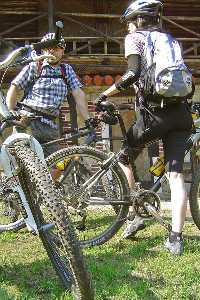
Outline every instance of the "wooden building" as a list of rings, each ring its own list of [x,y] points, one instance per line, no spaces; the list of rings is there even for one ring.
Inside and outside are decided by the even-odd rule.
[[[23,45],[38,41],[42,36],[46,32],[54,30],[55,21],[59,20],[63,20],[64,24],[64,29],[63,34],[67,43],[64,60],[72,65],[76,71],[84,85],[84,88],[87,95],[91,111],[92,109],[92,102],[99,93],[104,90],[116,80],[116,78],[124,73],[126,69],[126,62],[124,58],[124,38],[126,34],[126,27],[120,23],[119,18],[121,14],[132,1],[106,0],[77,0],[73,1],[57,0],[0,0],[0,16],[1,20],[0,37],[0,58],[4,57],[12,47]],[[192,70],[196,83],[196,89],[194,100],[199,102],[200,96],[200,0],[164,0],[164,10],[163,23],[166,30],[174,35],[181,43],[183,50],[185,61]],[[130,90],[127,94],[120,94],[115,98],[120,102],[130,102],[134,101],[134,91]],[[68,108],[63,107],[63,111],[64,128],[66,133],[70,125],[68,119]],[[127,125],[132,122],[133,118],[132,112],[124,112]],[[20,70],[13,70],[8,72],[6,77],[7,83]],[[119,129],[113,129],[115,132]]]

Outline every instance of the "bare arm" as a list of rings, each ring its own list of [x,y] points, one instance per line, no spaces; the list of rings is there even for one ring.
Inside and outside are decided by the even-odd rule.
[[[89,117],[88,107],[86,99],[85,94],[81,88],[77,88],[77,89],[72,90],[72,94],[76,102],[77,107],[80,113],[84,120],[87,120],[90,116]]]
[[[8,90],[6,98],[6,103],[9,111],[11,111],[15,109],[17,102],[17,94],[19,90],[16,85],[12,84],[11,85]]]

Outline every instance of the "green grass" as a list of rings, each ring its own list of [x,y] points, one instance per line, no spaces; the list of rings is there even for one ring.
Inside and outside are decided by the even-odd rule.
[[[120,236],[120,232],[109,242],[101,246],[84,250],[91,271],[96,292],[96,300],[130,300],[139,299],[143,300],[166,299],[181,300],[179,299],[193,300],[200,299],[200,253],[199,246],[200,238],[199,231],[189,219],[184,227],[185,237],[185,249],[184,254],[180,257],[174,257],[162,248],[166,232],[162,227],[154,222],[144,230],[137,234],[136,240],[121,240]],[[5,233],[0,235],[0,300],[16,299],[19,300],[52,300],[56,299],[63,300],[71,300],[71,296],[65,294],[60,283],[51,266],[38,238],[31,235],[25,231],[15,233]]]

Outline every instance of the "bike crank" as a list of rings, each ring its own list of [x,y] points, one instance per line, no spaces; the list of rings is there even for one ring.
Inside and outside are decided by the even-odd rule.
[[[143,190],[137,194],[137,196],[135,200],[135,209],[137,214],[143,218],[147,218],[152,217],[155,219],[163,226],[169,231],[171,231],[171,225],[161,217],[160,212],[160,198],[155,192],[147,190]]]

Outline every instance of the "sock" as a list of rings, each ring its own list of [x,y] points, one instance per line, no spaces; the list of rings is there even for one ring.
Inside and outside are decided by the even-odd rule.
[[[183,239],[182,238],[182,231],[181,233],[172,231],[169,233],[169,241],[172,242],[179,240]]]

